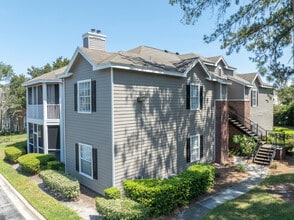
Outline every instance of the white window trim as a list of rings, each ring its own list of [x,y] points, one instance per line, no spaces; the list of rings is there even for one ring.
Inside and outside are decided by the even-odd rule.
[[[193,162],[200,161],[200,134],[195,134],[197,135],[191,135],[190,138],[190,160],[191,164]],[[197,151],[196,158],[195,157],[194,161],[192,156],[193,150],[196,150]],[[194,143],[196,143],[199,145],[194,144],[196,145],[193,146],[193,141],[194,138],[197,139],[197,143],[196,140]]]
[[[82,143],[78,143],[79,147],[79,174],[80,174],[88,178],[93,179],[93,164],[92,151],[92,147],[93,149],[92,145],[90,145]],[[91,176],[87,174],[82,172],[82,165],[81,150],[82,147],[85,147],[90,148],[91,154],[91,161],[87,161],[91,163]]]
[[[77,108],[78,112],[78,113],[89,114],[93,113],[92,112],[92,98],[91,79],[85,79],[87,80],[83,80],[77,81],[77,101],[78,107],[77,105],[78,109]],[[79,87],[81,83],[88,83],[86,82],[90,82],[90,107],[89,111],[81,111],[80,108],[80,98]]]
[[[258,94],[258,91],[256,89],[252,89],[251,92],[252,93],[251,96],[252,107],[257,107],[257,102],[258,96],[257,98]],[[255,103],[253,103],[253,99],[254,95],[252,94],[255,94]]]
[[[190,86],[190,110],[200,110],[200,84],[195,84],[191,83]],[[192,101],[194,98],[194,97],[192,97],[193,92],[192,90],[194,89],[191,89],[195,86],[197,86],[197,88],[198,96],[197,101],[196,98],[195,99],[197,103],[198,103],[198,107],[197,108],[193,108]]]

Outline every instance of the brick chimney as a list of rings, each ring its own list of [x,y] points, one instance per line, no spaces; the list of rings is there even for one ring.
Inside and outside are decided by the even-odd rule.
[[[106,51],[106,36],[101,34],[101,30],[91,29],[91,31],[86,33],[82,35],[83,39],[83,47],[91,49],[96,50]]]

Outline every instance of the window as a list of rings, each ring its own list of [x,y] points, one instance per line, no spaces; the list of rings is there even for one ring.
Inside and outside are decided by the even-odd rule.
[[[258,94],[257,90],[252,90],[251,93],[251,106],[253,107],[257,107],[258,103]]]
[[[198,85],[191,85],[190,90],[191,88],[190,94],[190,98],[191,108],[192,110],[196,110],[199,109],[200,105],[200,86]]]
[[[79,81],[78,84],[78,112],[83,113],[90,113],[91,111],[91,80],[85,80],[83,81]]]
[[[51,85],[47,85],[47,103],[50,104],[59,104],[59,85],[57,84],[53,84]]]
[[[38,86],[37,88],[38,102],[37,104],[42,105],[43,103],[43,91],[42,86]]]
[[[201,157],[202,159],[204,155],[203,152],[203,135],[198,134],[196,135],[191,135],[190,138],[187,139],[187,143],[186,156],[187,163],[196,162],[196,161],[200,161]]]
[[[220,83],[221,91],[221,98],[222,100],[226,100],[227,98],[227,85],[221,84]]]
[[[32,87],[28,88],[28,103],[30,106],[33,102],[33,100],[32,95],[33,97],[32,92],[32,88],[30,88]]]
[[[222,76],[222,69],[219,65],[218,70],[219,77],[220,76]]]
[[[74,85],[74,111],[78,111],[80,113],[87,113],[96,112],[96,82],[97,81],[88,79],[88,80],[79,81],[75,84]]]
[[[200,159],[200,135],[194,135],[190,137],[190,155],[191,157],[190,162],[192,162],[199,161]]]
[[[92,146],[90,145],[83,144],[79,143],[79,160],[80,168],[79,172],[82,174],[91,178],[93,177],[92,172],[93,168],[92,167]]]
[[[186,94],[187,100],[187,109],[194,110],[198,110],[202,109],[203,99],[203,86],[201,86],[198,84],[189,84],[191,85],[187,85],[187,96]]]

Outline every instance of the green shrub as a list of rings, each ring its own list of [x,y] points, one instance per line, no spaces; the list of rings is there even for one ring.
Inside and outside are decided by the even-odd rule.
[[[246,172],[246,168],[244,164],[237,164],[235,168],[235,171],[240,172],[246,173],[244,172]]]
[[[55,161],[49,161],[47,164],[47,169],[57,170],[60,171],[64,171],[64,164],[61,162],[57,161],[53,160]]]
[[[41,169],[41,166],[47,166],[47,162],[55,160],[55,156],[50,154],[43,154],[35,153],[31,153],[22,156],[17,159],[22,169],[27,172],[32,173],[32,174],[39,173]]]
[[[68,199],[73,199],[77,198],[80,194],[80,186],[78,181],[74,178],[64,173],[53,170],[45,170],[40,172],[40,176],[43,181],[44,184],[51,189],[59,193],[63,196]]]
[[[104,194],[106,199],[120,199],[121,197],[121,191],[116,187],[111,187],[109,188],[108,188],[104,190]]]
[[[255,152],[253,152],[257,144],[253,138],[245,135],[234,135],[233,138],[233,143],[235,144],[234,149],[235,147],[234,151],[237,155],[246,156],[250,156]]]
[[[186,205],[193,198],[200,195],[205,192],[213,186],[214,182],[214,167],[209,165],[199,164],[194,164],[184,171],[175,177],[162,180],[160,179],[153,179],[127,180],[124,181],[123,184],[126,196],[133,200],[138,202],[149,208],[152,216],[156,217],[169,214],[173,209],[179,206]]]
[[[95,200],[98,213],[100,213],[105,219],[110,220],[118,220],[122,219],[127,220],[135,220],[146,219],[148,215],[148,209],[143,206],[143,205],[131,200],[125,198],[123,199],[106,199],[97,197]]]
[[[215,172],[215,171],[214,167],[210,165],[200,164],[196,164],[191,166],[186,170],[179,174],[179,178],[180,176],[185,182],[190,191],[189,196],[190,194],[189,200],[194,198],[204,193],[208,190],[212,188],[214,184]]]
[[[24,154],[26,153],[25,149],[12,146],[10,147],[5,148],[4,153],[5,151],[5,158],[6,158],[10,161],[14,163],[16,163],[18,158]]]

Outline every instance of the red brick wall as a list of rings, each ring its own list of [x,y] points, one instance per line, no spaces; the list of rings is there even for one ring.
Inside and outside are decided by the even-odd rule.
[[[216,143],[216,159],[215,157],[216,162],[220,163],[224,163],[227,161],[228,157],[228,140],[229,136],[228,117],[228,102],[226,101],[216,101],[215,108],[216,115],[215,120]]]
[[[250,102],[248,101],[229,101],[229,111],[232,111],[233,113],[237,113],[237,114],[249,119],[250,119]],[[232,148],[233,146],[232,137],[235,135],[240,135],[244,134],[243,132],[233,126],[234,125],[229,124],[229,148]]]
[[[245,118],[251,119],[250,118],[250,102],[248,101],[229,101],[229,111],[231,111],[231,112],[239,115]],[[245,122],[239,121],[242,123],[244,123]],[[243,125],[247,126],[245,124]],[[250,126],[249,124],[248,126]]]

